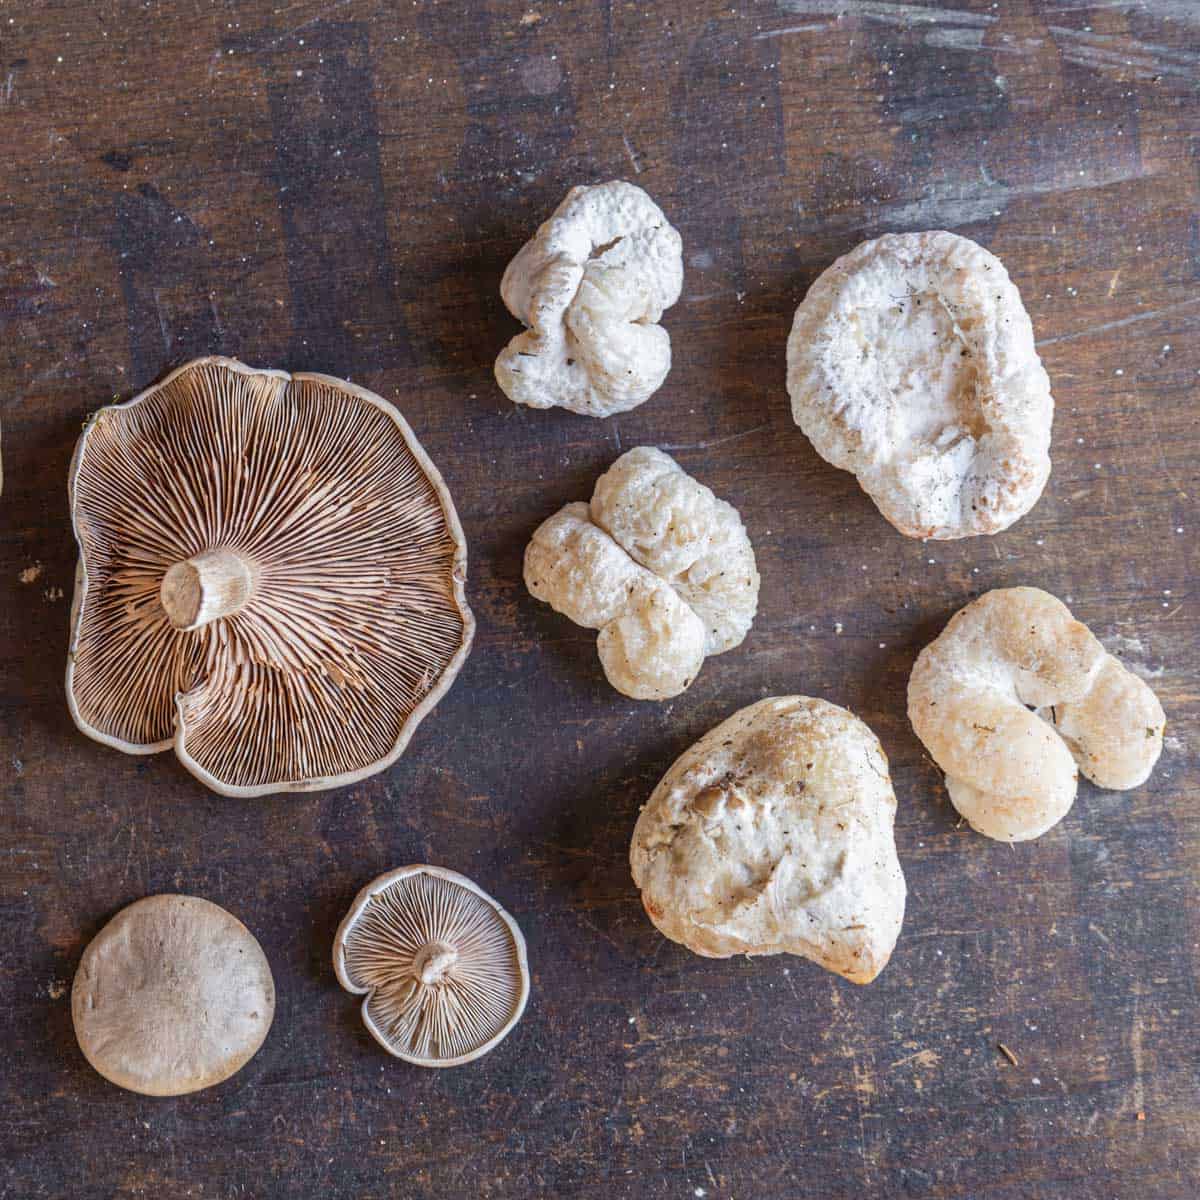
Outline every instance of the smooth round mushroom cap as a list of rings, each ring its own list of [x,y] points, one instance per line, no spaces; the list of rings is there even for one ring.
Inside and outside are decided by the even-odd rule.
[[[787,384],[795,420],[825,460],[854,474],[889,522],[910,537],[949,539],[996,533],[1010,525],[1034,506],[1047,482],[1053,405],[1048,378],[1037,354],[1031,322],[1016,288],[999,259],[972,241],[944,230],[888,235],[863,243],[833,263],[814,283],[797,310],[787,347]]]
[[[451,1067],[471,1061],[494,1049],[520,1019],[528,999],[529,975],[524,938],[514,920],[500,905],[466,877],[443,868],[419,864],[398,869],[379,877],[360,892],[335,937],[333,954],[336,976],[346,991],[366,995],[362,1008],[363,1020],[371,1034],[390,1054],[424,1067]]]
[[[150,753],[174,746],[184,766],[215,791],[238,796],[323,789],[352,783],[390,764],[455,677],[470,647],[474,624],[464,596],[466,546],[452,503],[436,469],[394,407],[368,391],[330,377],[253,370],[230,359],[211,358],[193,362],[126,404],[101,409],[81,436],[70,477],[71,506],[80,552],[66,688],[72,714],[85,734],[128,753]]]
[[[88,945],[76,973],[72,991],[72,1016],[78,1044],[91,1065],[105,1078],[122,1088],[152,1096],[180,1095],[212,1086],[232,1076],[259,1050],[271,1026],[276,1003],[271,969],[258,942],[242,923],[221,907],[199,897],[165,894],[141,899],[119,912]]]
[[[1147,779],[1161,752],[1166,717],[1150,686],[1126,669],[1056,597],[1037,588],[1019,587],[989,591],[956,613],[943,632],[919,654],[908,684],[908,714],[916,734],[946,776],[947,791],[954,806],[978,832],[1001,841],[1025,841],[1042,835],[1065,816],[1075,800],[1079,770],[1100,787],[1121,789],[1138,786]]]
[[[882,746],[869,728],[849,711],[817,698],[785,696],[768,698],[734,713],[680,756],[659,783],[637,820],[630,851],[632,873],[648,916],[664,935],[707,957],[788,953],[802,955],[856,983],[868,983],[886,966],[900,932],[907,890],[896,852],[893,831],[896,803]]]

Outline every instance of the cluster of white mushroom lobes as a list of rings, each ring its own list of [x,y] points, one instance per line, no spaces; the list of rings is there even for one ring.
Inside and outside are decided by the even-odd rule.
[[[967,238],[941,231],[888,235],[862,244],[832,264],[814,283],[796,312],[787,348],[787,382],[795,420],[825,460],[853,473],[887,519],[905,535],[921,538],[949,539],[1001,532],[1033,507],[1047,482],[1053,405],[1047,376],[1037,355],[1030,319],[1001,261]]]
[[[590,503],[572,502],[537,528],[525,552],[524,577],[529,592],[583,627],[599,629],[598,650],[605,674],[615,689],[635,699],[661,700],[681,693],[694,680],[706,656],[723,652],[741,643],[755,616],[760,581],[752,548],[737,511],[683,471],[670,456],[652,447],[638,447],[623,454],[597,482]]]
[[[465,599],[466,543],[442,479],[395,408],[371,392],[329,377],[253,370],[233,360],[211,357],[190,363],[133,400],[98,411],[80,437],[70,475],[71,509],[80,552],[67,673],[68,702],[79,728],[104,743],[135,755],[174,747],[185,767],[218,793],[241,796],[342,786],[388,766],[400,754],[417,724],[446,690],[467,655],[475,625]]]
[[[335,935],[333,957],[337,979],[350,993],[363,994],[362,1019],[373,1037],[393,1055],[424,1067],[450,1067],[472,1061],[494,1048],[522,1017],[530,989],[525,940],[511,915],[466,877],[440,867],[413,865],[381,875],[359,893]]]
[[[221,907],[198,897],[165,894],[148,897],[129,905],[110,920],[85,949],[73,982],[71,1002],[75,1034],[86,1059],[102,1076],[120,1087],[151,1096],[181,1095],[214,1085],[233,1075],[259,1050],[272,1024],[276,993],[269,965],[257,940],[242,923]]]
[[[679,235],[645,191],[622,180],[574,188],[508,266],[502,280],[501,295],[510,312],[529,328],[511,341],[495,361],[495,377],[506,395],[515,402],[537,408],[562,407],[580,414],[602,417],[629,410],[647,400],[662,384],[672,364],[669,334],[657,324],[664,310],[677,302],[682,286],[682,243]]]
[[[1022,841],[1040,836],[1064,817],[1074,802],[1079,771],[1103,789],[1129,789],[1147,780],[1162,750],[1165,717],[1158,699],[1146,683],[1123,666],[1057,598],[1036,588],[1019,587],[989,591],[958,612],[939,636],[918,656],[908,686],[908,713],[916,734],[945,773],[950,801],[976,830],[999,841]]]
[[[648,915],[662,933],[697,953],[709,957],[787,953],[801,955],[857,983],[868,983],[885,967],[900,933],[907,889],[896,852],[893,829],[896,804],[886,757],[872,730],[847,710],[817,698],[785,696],[765,699],[739,711],[706,734],[673,763],[642,810],[633,835],[630,856],[632,872]]]

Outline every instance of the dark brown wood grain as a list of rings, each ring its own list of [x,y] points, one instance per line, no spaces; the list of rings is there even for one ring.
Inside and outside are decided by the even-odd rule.
[[[1200,8],[1186,0],[945,0],[941,6],[841,0],[616,2],[153,2],[0,6],[0,394],[5,480],[0,506],[0,1028],[0,1198],[484,1197],[929,1197],[938,1200],[1195,1200],[1200,1170],[1197,455],[1200,451]],[[61,685],[75,556],[64,491],[69,454],[87,412],[210,350],[262,365],[343,374],[396,401],[447,479],[469,540],[477,645],[453,688],[391,771],[337,793],[240,803],[210,795],[168,755],[132,759],[82,738],[69,720]],[[866,235],[939,226],[968,234],[1001,256],[1024,294],[1057,397],[1052,480],[1036,510],[1003,536],[927,546],[894,533],[849,476],[824,464],[790,420],[783,348],[795,306],[819,270]],[[626,863],[635,812],[676,754],[741,704],[794,690],[848,704],[877,731],[892,761],[910,906],[895,957],[876,984],[858,989],[799,959],[705,961],[662,939],[643,916]],[[904,683],[916,652],[969,597],[1015,582],[1051,589],[1155,687],[1169,715],[1167,751],[1147,786],[1110,794],[1084,784],[1070,817],[1039,841],[1011,849],[961,829],[904,715]],[[760,616],[742,648],[709,661],[687,694],[661,705],[628,702],[603,681],[590,635],[528,598],[520,577],[522,547],[537,522],[590,485],[622,448],[658,444],[743,513],[763,571]],[[497,296],[502,266],[572,184],[620,176],[646,186],[684,235],[685,295],[666,316],[675,362],[664,389],[640,409],[606,421],[514,408],[492,382],[491,360],[516,327]],[[264,944],[279,986],[276,1023],[260,1054],[230,1082],[192,1097],[155,1101],[115,1090],[87,1067],[70,1031],[69,984],[84,944],[119,907],[162,889],[208,896],[244,920]],[[331,935],[358,887],[385,868],[423,859],[467,872],[515,914],[528,938],[535,987],[527,1016],[497,1051],[469,1068],[429,1073],[383,1056],[329,966]]]

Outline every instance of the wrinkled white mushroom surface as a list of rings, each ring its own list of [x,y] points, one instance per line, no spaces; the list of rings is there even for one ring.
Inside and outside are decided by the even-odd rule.
[[[684,472],[670,456],[652,447],[638,447],[621,456],[596,483],[591,503],[571,503],[537,528],[525,553],[524,577],[528,591],[580,625],[599,630],[598,649],[606,676],[616,689],[635,699],[665,699],[687,689],[707,656],[728,650],[744,640],[756,612],[759,581],[753,550],[736,509]]]
[[[979,833],[1013,843],[1038,837],[1060,821],[1075,802],[1078,770],[1103,789],[1129,789],[1146,781],[1161,752],[1166,716],[1149,685],[1120,664],[1058,598],[1036,588],[1021,587],[989,591],[955,614],[943,632],[917,657],[908,686],[908,714],[916,733],[946,775],[947,790],[955,807]]]
[[[662,385],[671,364],[670,337],[659,324],[663,312],[677,301],[682,287],[682,246],[680,236],[644,189],[620,180],[596,185],[575,187],[511,262],[503,275],[501,295],[510,312],[529,328],[510,342],[494,364],[499,386],[512,401],[535,408],[562,407],[580,414],[602,417],[628,410],[644,402]]]
[[[1050,473],[1049,450],[1053,408],[1048,379],[1037,354],[1030,319],[1002,263],[981,246],[955,234],[939,231],[888,235],[862,244],[830,266],[814,283],[796,313],[787,349],[787,382],[794,418],[822,457],[841,469],[851,471],[885,516],[899,531],[911,537],[949,539],[1000,532],[1030,510],[1040,496]]]
[[[663,934],[703,956],[790,953],[805,957],[855,982],[868,983],[885,967],[895,945],[904,915],[906,885],[896,853],[893,830],[896,803],[884,752],[872,731],[849,711],[825,701],[801,696],[768,698],[739,711],[705,735],[671,766],[640,813],[631,844],[631,868],[647,913]]]

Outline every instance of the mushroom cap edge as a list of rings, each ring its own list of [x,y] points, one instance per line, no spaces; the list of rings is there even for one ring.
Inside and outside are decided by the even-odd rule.
[[[418,862],[380,874],[360,890],[339,925],[333,941],[332,956],[335,975],[341,987],[349,993],[365,996],[360,1011],[365,1026],[377,1042],[391,1055],[409,1063],[429,1069],[438,1069],[463,1065],[487,1054],[509,1034],[523,1016],[530,993],[530,975],[525,938],[516,921],[504,907],[471,879],[451,869]],[[367,1010],[372,991],[353,982],[345,965],[344,956],[347,937],[373,898],[403,878],[417,874],[428,874],[462,887],[483,900],[499,917],[511,936],[516,954],[520,984],[517,1001],[511,1016],[501,1029],[484,1044],[466,1054],[435,1062],[397,1050],[377,1027]]]
[[[350,785],[390,767],[406,749],[413,733],[454,682],[470,651],[475,633],[475,620],[466,598],[467,544],[451,495],[440,473],[398,409],[378,394],[351,382],[321,372],[288,372],[280,369],[254,368],[229,356],[209,355],[189,360],[126,401],[101,407],[90,415],[76,444],[68,474],[68,498],[73,533],[78,551],[65,680],[68,709],[77,728],[89,738],[130,755],[150,755],[173,747],[182,766],[209,789],[226,797],[241,798],[330,790]],[[209,364],[239,373],[288,381],[315,381],[349,393],[380,410],[393,421],[406,445],[437,495],[455,551],[451,573],[452,597],[463,624],[462,641],[435,684],[406,718],[394,745],[383,758],[341,775],[245,786],[226,783],[205,770],[185,751],[185,729],[179,716],[182,697],[176,694],[176,729],[173,736],[156,743],[130,743],[91,726],[78,709],[73,683],[82,612],[88,590],[85,552],[77,521],[76,483],[90,431],[107,411],[133,408],[179,376]]]

